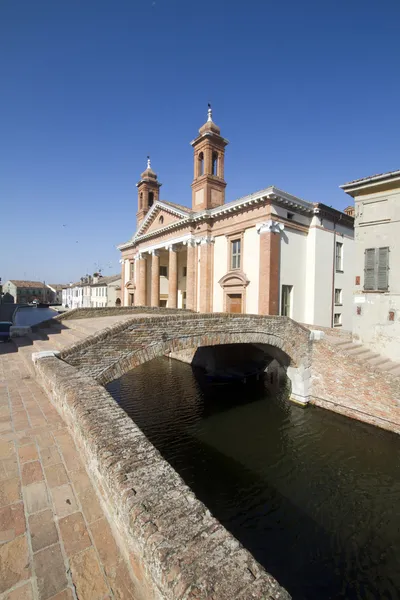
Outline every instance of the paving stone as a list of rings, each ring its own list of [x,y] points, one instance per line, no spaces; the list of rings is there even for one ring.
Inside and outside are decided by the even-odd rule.
[[[33,552],[36,552],[46,547],[56,543],[58,540],[58,533],[54,522],[52,510],[46,510],[30,516],[29,519],[29,527]]]
[[[70,588],[66,588],[66,589],[59,593],[54,596],[52,596],[50,600],[72,600],[75,598],[74,597]]]
[[[0,443],[0,459],[6,459],[11,458],[15,455],[15,450],[13,442],[9,441],[6,442],[2,441]]]
[[[67,484],[52,489],[51,491],[56,512],[57,516],[61,518],[68,515],[78,511],[78,507],[71,485]]]
[[[97,496],[92,487],[87,488],[78,496],[81,503],[83,512],[89,524],[90,523],[102,517],[103,517],[103,512],[98,500]]]
[[[4,592],[18,583],[30,578],[29,557],[27,540],[25,535],[17,538],[0,546],[0,593]]]
[[[18,469],[18,463],[16,457],[14,458],[9,458],[0,460],[0,482],[15,477],[19,474]]]
[[[136,600],[139,594],[136,590],[129,572],[124,561],[120,560],[118,564],[111,570],[110,575],[108,573],[110,585],[115,598],[119,600]]]
[[[9,505],[21,499],[21,486],[19,478],[14,478],[1,482],[0,487],[0,507]]]
[[[39,461],[34,461],[32,462],[26,463],[22,465],[22,483],[24,486],[43,480],[44,477],[41,465]]]
[[[50,431],[42,431],[34,437],[36,437],[36,439],[37,443],[40,449],[48,448],[49,447],[53,445],[54,445],[54,439]]]
[[[73,484],[78,495],[82,494],[86,489],[92,487],[91,482],[85,470],[81,468],[81,470],[69,472],[69,476]]]
[[[31,485],[24,488],[24,493],[28,515],[40,511],[49,506],[49,500],[45,483],[44,482],[40,482]]]
[[[45,475],[50,488],[56,487],[69,482],[68,477],[64,466],[61,462],[60,464],[52,465],[45,468]]]
[[[83,517],[82,513],[78,512],[70,515],[59,520],[59,525],[65,550],[68,556],[72,556],[77,553],[91,546],[91,542]]]
[[[42,465],[45,467],[61,463],[61,457],[57,447],[54,445],[46,448],[42,449],[40,453],[41,455]]]
[[[39,594],[40,600],[46,600],[66,588],[68,583],[65,571],[65,566],[59,543],[34,554],[34,566]]]
[[[101,518],[90,525],[90,530],[92,534],[93,540],[102,562],[106,568],[116,565],[120,557],[120,553],[112,533],[110,526],[105,518]]]
[[[38,454],[37,449],[35,444],[30,444],[19,447],[18,452],[21,463],[24,463],[28,461],[33,461],[38,459]]]
[[[102,600],[109,591],[100,568],[95,552],[93,548],[89,548],[71,558],[70,562],[71,568],[72,580],[77,592],[77,597],[81,599]]]
[[[0,544],[11,540],[25,532],[26,528],[24,510],[22,502],[1,508],[0,509]]]
[[[33,600],[33,595],[32,586],[30,582],[22,585],[5,595],[4,600]]]

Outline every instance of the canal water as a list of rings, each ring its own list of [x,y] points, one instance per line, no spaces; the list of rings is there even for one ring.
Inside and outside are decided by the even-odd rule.
[[[400,437],[316,407],[303,409],[289,403],[284,389],[268,389],[264,383],[229,386],[211,386],[195,377],[190,366],[161,357],[139,367],[109,385],[108,390],[215,516],[297,600],[345,599],[350,600],[398,600],[400,596]]]
[[[39,323],[52,318],[58,315],[57,311],[50,308],[41,308],[30,306],[28,307],[21,307],[16,311],[14,319],[15,325],[22,326],[33,326]]]

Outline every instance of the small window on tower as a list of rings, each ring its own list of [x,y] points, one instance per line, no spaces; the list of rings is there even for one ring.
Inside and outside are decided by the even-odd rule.
[[[218,155],[215,151],[212,155],[212,175],[217,175],[218,165]]]
[[[198,176],[202,176],[204,173],[204,156],[203,152],[200,152],[198,156]]]
[[[149,201],[148,200],[149,204],[149,208],[150,207],[153,205],[154,201],[154,194],[153,192],[149,192],[149,197],[148,195]]]
[[[139,206],[139,210],[142,210],[143,206],[143,193],[140,193]]]

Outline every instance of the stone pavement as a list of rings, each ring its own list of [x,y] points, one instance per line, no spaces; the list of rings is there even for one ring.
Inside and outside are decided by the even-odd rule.
[[[27,357],[11,344],[0,344],[0,600],[99,600],[115,598],[122,600],[132,600],[136,598],[131,568],[122,555],[71,437],[64,423],[28,368]],[[52,344],[50,340],[46,343],[49,350]],[[38,350],[31,344],[31,351]]]

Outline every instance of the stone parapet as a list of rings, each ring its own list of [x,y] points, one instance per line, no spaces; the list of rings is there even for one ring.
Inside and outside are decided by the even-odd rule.
[[[241,600],[260,599],[289,600],[290,596],[254,559],[226,529],[216,520],[133,422],[102,387],[78,369],[55,357],[37,359],[35,366],[38,378],[73,433],[89,472],[98,491],[104,508],[115,525],[123,551],[129,557],[141,595],[140,600]]]

